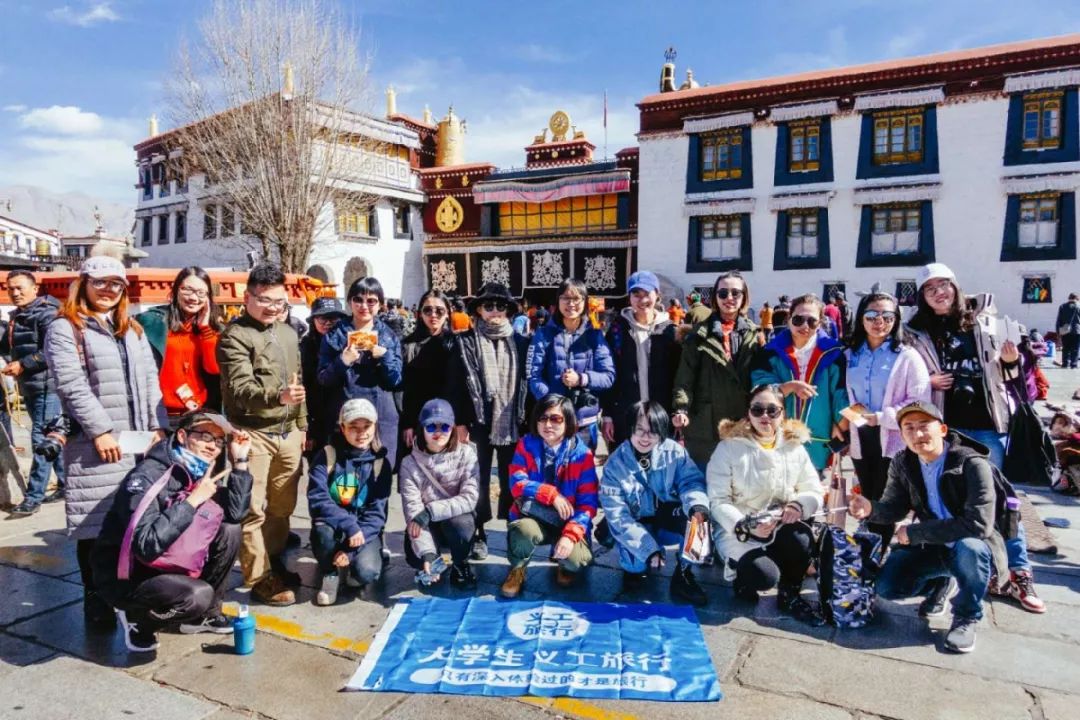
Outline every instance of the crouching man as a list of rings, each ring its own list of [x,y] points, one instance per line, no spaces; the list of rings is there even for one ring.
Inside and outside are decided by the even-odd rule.
[[[906,448],[893,458],[882,498],[874,503],[860,495],[852,498],[849,510],[856,519],[868,519],[872,523],[897,523],[913,510],[916,522],[898,529],[895,536],[899,544],[892,550],[876,582],[878,596],[893,599],[927,593],[919,612],[925,617],[943,613],[946,601],[953,596],[953,621],[943,643],[947,650],[964,654],[974,649],[977,625],[983,614],[982,605],[993,565],[1005,567],[1003,538],[995,528],[995,483],[991,463],[967,438],[947,429],[939,410],[930,403],[914,402],[898,410],[897,419]]]

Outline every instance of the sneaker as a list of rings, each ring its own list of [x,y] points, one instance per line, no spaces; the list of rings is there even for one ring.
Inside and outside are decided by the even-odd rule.
[[[556,583],[560,588],[566,589],[572,587],[576,581],[578,573],[567,570],[560,564],[556,569],[555,577]]]
[[[125,645],[130,652],[142,653],[155,651],[159,646],[156,635],[153,631],[140,629],[139,624],[129,621],[124,610],[116,610],[115,615],[123,629]]]
[[[83,605],[84,619],[87,625],[104,630],[110,630],[116,627],[117,617],[112,607],[95,591],[88,591],[84,590],[84,601]]]
[[[181,623],[178,631],[182,634],[214,633],[215,634],[230,634],[233,630],[233,620],[219,612],[205,616],[198,623]]]
[[[1005,589],[1007,594],[1019,603],[1024,610],[1033,613],[1040,614],[1046,611],[1046,604],[1037,594],[1033,582],[1033,576],[1031,571],[1017,570],[1011,572],[1011,578]]]
[[[480,538],[474,540],[472,551],[471,550],[470,559],[480,561],[487,559],[489,552],[487,544],[485,540]]]
[[[517,597],[521,592],[525,583],[526,573],[526,568],[523,566],[519,567],[511,568],[504,582],[501,586],[500,591],[503,597],[512,599]]]
[[[918,611],[919,616],[923,618],[935,618],[945,615],[948,608],[948,601],[958,593],[958,584],[953,576],[945,578],[937,578],[928,582],[928,591],[924,599],[919,606]]]
[[[684,564],[678,564],[672,576],[670,591],[672,598],[681,600],[697,607],[703,607],[707,605],[709,600],[707,595],[698,583],[690,567]]]
[[[42,501],[43,504],[49,504],[65,500],[65,489],[61,486],[46,494]]]
[[[28,500],[25,500],[10,510],[11,517],[25,517],[32,516],[40,510],[40,503],[33,502]]]
[[[1000,586],[997,577],[996,572],[992,572],[988,584],[987,593],[992,596],[997,597],[1005,597],[1009,595],[1007,584],[1004,587]]]
[[[976,639],[976,630],[979,620],[971,618],[956,617],[944,639],[944,646],[946,650],[957,653],[968,653],[974,650]]]
[[[622,585],[624,591],[629,592],[635,592],[641,589],[647,578],[647,574],[630,572],[624,570]]]
[[[251,587],[251,594],[253,598],[266,605],[279,607],[295,604],[295,593],[287,587],[282,579],[271,573]]]
[[[315,597],[315,604],[319,606],[329,606],[335,604],[337,599],[340,580],[339,573],[325,573],[321,580],[320,588]]]
[[[789,615],[799,621],[812,626],[821,626],[825,624],[825,620],[818,603],[811,603],[801,597],[801,585],[781,583],[778,588],[778,594],[777,599],[779,610],[782,614]]]
[[[468,563],[464,563],[462,566],[452,565],[450,572],[450,581],[453,586],[462,589],[472,589],[476,587],[478,582],[476,577]]]

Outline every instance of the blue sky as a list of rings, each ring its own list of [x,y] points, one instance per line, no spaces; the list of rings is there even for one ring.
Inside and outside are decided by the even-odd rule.
[[[524,162],[522,149],[561,107],[602,151],[602,96],[608,91],[610,153],[633,142],[638,120],[635,102],[656,89],[665,47],[677,47],[677,78],[690,66],[699,82],[712,84],[1080,31],[1080,4],[1074,0],[916,0],[880,2],[874,0],[661,2],[592,0],[572,2],[389,0],[340,0],[362,26],[362,41],[373,54],[373,110],[383,112],[382,91],[389,82],[398,88],[398,110],[419,117],[426,102],[438,118],[450,104],[469,122],[465,159],[513,166]],[[162,111],[162,85],[181,35],[192,36],[209,0],[0,0],[0,184],[30,184],[56,191],[81,191],[111,201],[135,203],[132,144],[145,136],[149,114]]]

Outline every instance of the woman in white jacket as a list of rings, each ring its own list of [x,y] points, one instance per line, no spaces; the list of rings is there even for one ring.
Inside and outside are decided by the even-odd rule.
[[[454,586],[466,589],[475,588],[477,581],[468,563],[475,531],[475,513],[479,496],[479,473],[478,458],[473,445],[459,442],[453,430],[455,422],[453,411],[447,401],[437,398],[426,402],[420,411],[413,449],[402,461],[399,473],[399,487],[404,515],[408,522],[404,546],[407,563],[416,570],[430,573],[441,543],[450,546],[452,561],[449,578]]]
[[[817,473],[804,446],[810,434],[805,425],[797,421],[784,419],[783,392],[777,385],[763,385],[751,390],[748,417],[737,421],[722,421],[719,426],[720,441],[708,464],[706,476],[711,515],[715,525],[715,544],[724,561],[725,578],[733,580],[736,596],[755,603],[759,593],[777,586],[779,610],[807,623],[819,625],[823,622],[819,608],[800,597],[801,586],[811,559],[812,531],[806,521],[817,512],[823,503],[823,490]],[[768,511],[772,514],[755,522],[747,523],[748,516]]]

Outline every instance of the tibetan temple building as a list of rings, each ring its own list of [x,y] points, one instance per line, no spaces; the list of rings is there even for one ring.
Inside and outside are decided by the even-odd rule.
[[[544,303],[553,302],[557,286],[567,277],[580,277],[595,296],[625,296],[625,283],[636,264],[638,148],[621,149],[613,159],[596,160],[595,147],[562,110],[554,112],[547,127],[526,147],[524,168],[499,169],[488,163],[460,163],[460,143],[454,134],[455,120],[452,111],[440,126],[439,149],[435,167],[419,169],[421,188],[428,199],[423,214],[424,243],[423,264],[429,287],[464,296],[475,295],[486,281],[505,283],[513,295]]]

